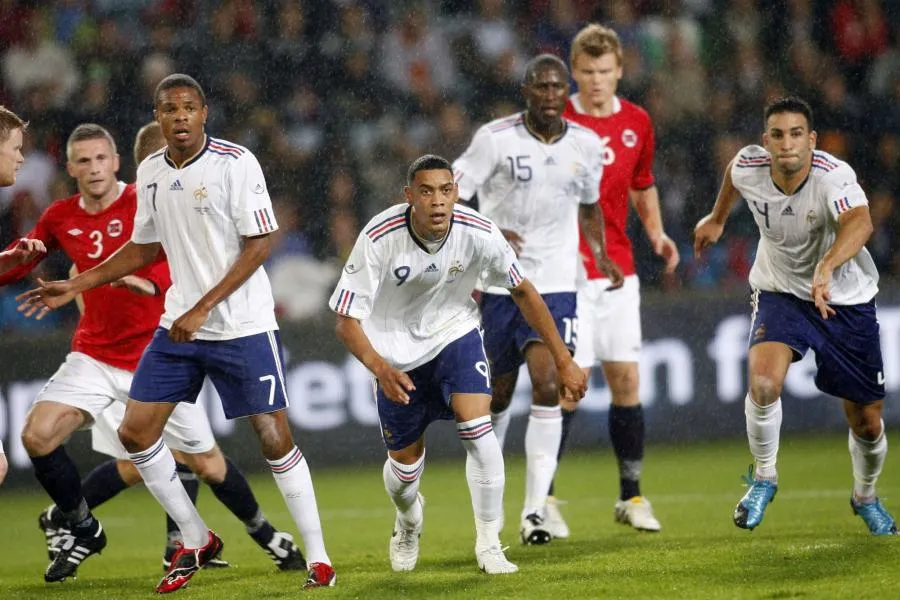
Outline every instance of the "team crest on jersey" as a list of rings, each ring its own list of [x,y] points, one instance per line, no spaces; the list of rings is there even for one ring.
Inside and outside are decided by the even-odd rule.
[[[202,185],[193,192],[193,196],[196,201],[201,202],[208,197],[208,190]]]
[[[809,225],[813,225],[816,221],[816,214],[814,210],[810,210],[807,215],[806,219]]]
[[[637,145],[638,137],[636,133],[631,129],[625,129],[622,133],[621,139],[624,146],[628,148],[633,148]]]
[[[465,268],[463,264],[459,261],[454,261],[449,270],[448,271],[448,275],[446,281],[451,282],[455,281],[457,277],[465,272]]]
[[[108,223],[107,228],[107,234],[111,237],[118,237],[122,234],[123,230],[123,224],[121,220],[117,219],[113,219]]]

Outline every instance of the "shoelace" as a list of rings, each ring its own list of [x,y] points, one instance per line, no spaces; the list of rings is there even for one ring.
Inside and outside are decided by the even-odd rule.
[[[856,509],[858,513],[863,514],[864,518],[867,523],[874,524],[877,530],[889,529],[893,521],[877,500],[875,503],[863,504],[857,504]]]
[[[416,540],[418,536],[413,530],[400,530],[398,533],[398,546],[405,551],[412,551],[414,548]]]

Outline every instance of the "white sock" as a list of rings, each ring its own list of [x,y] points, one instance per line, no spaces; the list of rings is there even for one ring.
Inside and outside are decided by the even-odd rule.
[[[389,456],[385,462],[383,469],[383,477],[385,488],[389,497],[397,509],[400,525],[406,529],[417,529],[423,521],[422,505],[416,500],[420,485],[420,478],[424,468],[424,454],[416,462],[410,465],[403,464],[393,459]]]
[[[509,427],[511,415],[509,406],[505,410],[491,414],[491,420],[494,433],[502,453],[504,447],[505,439]]]
[[[500,544],[499,535],[503,520],[503,495],[505,483],[505,472],[502,451],[491,424],[491,417],[484,416],[456,424],[458,434],[467,453],[466,476],[470,492],[476,524],[476,548],[486,548]]]
[[[748,392],[745,398],[745,405],[746,427],[750,450],[756,462],[755,479],[777,482],[777,472],[776,465],[782,419],[782,407],[780,398],[770,405],[763,407],[755,403]]]
[[[274,461],[268,460],[274,478],[303,540],[307,562],[332,564],[326,552],[314,490],[307,462],[298,448],[294,446],[283,458]]]
[[[561,410],[558,405],[552,407],[532,405],[525,438],[526,464],[527,465],[525,499],[522,518],[533,513],[543,516],[550,483],[554,478],[557,466],[557,457],[562,435],[562,421]]]
[[[148,490],[178,526],[181,531],[185,548],[200,548],[209,544],[209,530],[188,495],[176,472],[174,457],[161,438],[146,450],[128,454],[129,458],[138,469]]]
[[[872,442],[858,438],[850,429],[849,436],[849,444],[854,480],[854,498],[860,502],[874,502],[877,496],[875,486],[884,464],[888,448],[883,420],[881,426],[881,432],[877,439]]]

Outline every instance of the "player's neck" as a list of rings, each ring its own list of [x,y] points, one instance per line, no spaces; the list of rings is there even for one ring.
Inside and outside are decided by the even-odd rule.
[[[198,145],[181,151],[178,150],[169,145],[167,150],[169,158],[175,165],[179,169],[186,163],[195,157],[203,151],[207,143],[207,137],[205,132]]]
[[[586,114],[593,117],[610,117],[614,112],[614,100],[612,96],[609,100],[601,104],[596,104],[590,103],[586,104],[582,103],[582,106]]]
[[[82,193],[80,197],[82,208],[89,214],[97,214],[105,210],[119,198],[119,187],[116,183],[105,195],[97,197]]]
[[[780,172],[773,167],[770,167],[770,174],[773,182],[781,192],[788,196],[793,195],[803,184],[807,179],[810,173],[812,167],[811,162],[804,169],[792,174],[785,174]]]
[[[450,229],[442,232],[436,232],[428,231],[427,229],[423,230],[419,227],[417,225],[413,219],[410,219],[410,224],[413,234],[421,241],[432,244],[443,241]]]
[[[527,129],[536,137],[544,143],[551,144],[558,140],[565,132],[566,127],[563,119],[560,118],[547,124],[541,124],[533,120],[526,111],[524,121]]]

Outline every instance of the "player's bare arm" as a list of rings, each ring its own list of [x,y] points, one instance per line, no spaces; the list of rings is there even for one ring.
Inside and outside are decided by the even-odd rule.
[[[102,263],[71,279],[46,282],[38,278],[39,287],[20,294],[15,299],[21,303],[18,310],[29,317],[37,311],[54,310],[74,299],[77,294],[117,280],[152,262],[160,252],[162,246],[157,242],[146,244],[139,244],[129,241]]]
[[[699,257],[703,250],[717,242],[721,236],[727,219],[735,203],[740,198],[740,194],[734,185],[731,174],[734,158],[726,168],[722,184],[719,191],[712,211],[698,221],[694,229],[694,246],[695,256]]]
[[[676,245],[672,239],[667,236],[664,230],[662,219],[658,189],[654,184],[648,188],[641,190],[630,189],[630,196],[637,213],[655,253],[665,261],[665,273],[673,273],[680,261],[680,256]]]
[[[7,270],[32,261],[48,251],[41,240],[28,238],[20,238],[14,247],[6,251],[0,252],[0,273],[5,272]]]
[[[512,297],[528,324],[539,334],[549,350],[557,367],[557,374],[563,398],[567,399],[580,400],[586,392],[587,380],[585,375],[572,358],[559,333],[552,316],[543,300],[533,285],[527,279],[510,291]]]
[[[838,220],[839,229],[834,242],[816,266],[813,278],[811,293],[813,300],[823,319],[835,314],[835,310],[826,303],[831,299],[830,288],[832,275],[835,270],[860,252],[874,231],[868,206],[859,206],[841,214]]]
[[[408,404],[409,400],[407,392],[415,390],[413,382],[406,373],[391,366],[373,347],[357,319],[338,314],[335,329],[337,337],[347,348],[378,380],[387,397],[393,402],[404,405]]]
[[[264,262],[268,257],[271,250],[272,240],[269,233],[261,236],[243,237],[244,244],[237,259],[225,274],[218,284],[212,288],[187,312],[174,321],[169,332],[169,337],[175,342],[184,342],[191,341],[194,335],[206,321],[211,310],[223,300],[228,297],[244,284],[250,277]]]
[[[607,252],[605,236],[605,223],[603,215],[598,203],[588,205],[580,204],[578,213],[579,225],[585,238],[593,253],[598,269],[602,271],[610,281],[609,290],[619,289],[624,283],[624,277],[621,267],[610,258]]]

